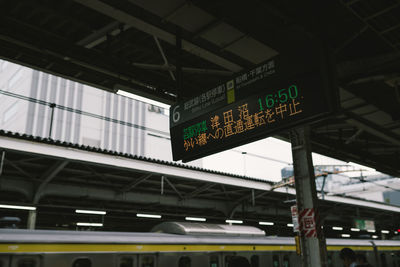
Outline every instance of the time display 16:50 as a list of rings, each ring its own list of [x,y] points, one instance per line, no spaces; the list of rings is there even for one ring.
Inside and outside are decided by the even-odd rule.
[[[295,99],[298,95],[298,90],[296,85],[292,85],[288,88],[286,88],[278,90],[276,94],[270,94],[266,95],[265,99],[265,103],[262,99],[263,98],[258,98],[258,102],[260,107],[260,111],[264,111],[264,104],[266,108],[272,108],[275,104],[276,103],[285,103],[290,99]]]

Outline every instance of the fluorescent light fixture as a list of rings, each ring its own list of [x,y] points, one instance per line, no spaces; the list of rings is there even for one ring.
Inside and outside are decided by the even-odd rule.
[[[373,240],[374,239],[377,239],[379,237],[376,235],[372,235]]]
[[[242,224],[244,222],[241,220],[236,220],[228,219],[224,222],[229,223],[231,223],[236,224],[234,223],[238,224]]]
[[[343,227],[340,227],[334,226],[333,225],[332,230],[341,231],[343,230]]]
[[[102,211],[88,210],[82,210],[78,209],[74,211],[77,213],[88,214],[105,215],[106,215],[106,211]]]
[[[272,222],[264,222],[260,221],[259,224],[260,225],[270,225],[270,226],[275,224]]]
[[[185,220],[192,221],[202,221],[202,222],[206,221],[206,218],[191,217],[185,217]]]
[[[0,204],[0,208],[11,209],[28,210],[36,210],[36,207],[29,206],[25,206],[13,205]]]
[[[287,226],[289,227],[293,227],[294,225],[290,223],[288,223]]]
[[[341,237],[345,237],[346,238],[350,237],[350,234],[341,234]]]
[[[354,232],[360,232],[360,229],[356,228],[351,228],[350,230]]]
[[[374,230],[367,230],[367,232],[373,233],[377,232]]]
[[[150,214],[142,214],[138,213],[137,216],[137,217],[148,218],[155,218],[159,219],[163,216],[160,215]]]
[[[120,90],[119,91],[118,89],[117,94],[120,95],[127,97],[143,102],[163,108],[169,110],[170,106],[170,105],[157,101],[144,97],[133,94],[126,91]]]
[[[381,233],[385,234],[389,234],[389,230],[381,230]]]
[[[76,225],[79,226],[87,226],[102,227],[103,225],[103,223],[93,223],[81,222],[77,222]]]

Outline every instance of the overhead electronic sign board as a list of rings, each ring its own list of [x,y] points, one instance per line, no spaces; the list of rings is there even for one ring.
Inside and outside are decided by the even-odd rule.
[[[284,56],[280,55],[236,75],[227,81],[216,86],[195,97],[171,106],[170,113],[170,128],[173,156],[173,160],[189,161],[273,135],[280,131],[323,118],[335,111],[337,104],[337,99],[333,84],[333,80],[329,66],[328,58],[320,51],[313,50],[302,54],[296,53]]]

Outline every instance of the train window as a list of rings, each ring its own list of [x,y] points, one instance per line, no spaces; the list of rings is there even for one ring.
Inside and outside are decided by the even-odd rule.
[[[226,256],[225,257],[225,267],[229,266],[229,263],[234,256],[230,255]]]
[[[134,261],[132,257],[130,257],[124,256],[126,257],[121,257],[120,259],[120,263],[119,267],[133,267],[134,265]]]
[[[25,258],[18,260],[17,266],[20,267],[35,267],[37,266],[36,262],[37,263],[35,259],[29,258]]]
[[[210,256],[210,267],[218,267],[219,265],[218,256]]]
[[[253,255],[250,260],[251,262],[251,267],[259,267],[259,256],[257,255]]]
[[[383,267],[387,267],[386,255],[383,253],[380,255],[381,261],[381,266]]]
[[[273,267],[280,267],[280,263],[279,256],[277,255],[273,255]]]
[[[332,256],[333,255],[328,255],[327,259],[328,261],[328,267],[333,267]]]
[[[89,260],[91,259],[85,258],[79,258],[81,259],[77,259],[73,262],[72,267],[91,267],[92,265],[91,261]]]
[[[141,267],[154,267],[155,265],[155,260],[153,256],[144,256],[143,258],[142,256],[141,263]]]
[[[283,258],[283,267],[290,267],[290,261],[288,256],[286,254]]]
[[[182,256],[179,260],[179,265],[177,266],[182,267],[190,267],[191,265],[191,259],[189,257],[185,256],[183,258]]]

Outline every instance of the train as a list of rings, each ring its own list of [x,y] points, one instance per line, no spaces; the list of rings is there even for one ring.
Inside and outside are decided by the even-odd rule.
[[[0,229],[0,267],[208,267],[229,267],[232,259],[239,257],[245,257],[252,267],[297,267],[301,266],[300,256],[296,253],[295,241],[293,237],[286,237],[266,236],[264,231],[255,227],[248,226],[179,222],[164,222],[154,227],[152,231],[147,233],[139,232],[135,233],[125,232],[39,230],[9,229]],[[329,267],[344,266],[338,254],[342,248],[347,247],[365,255],[372,266],[383,267],[400,267],[400,241],[396,240],[338,239],[327,239],[327,254]]]

